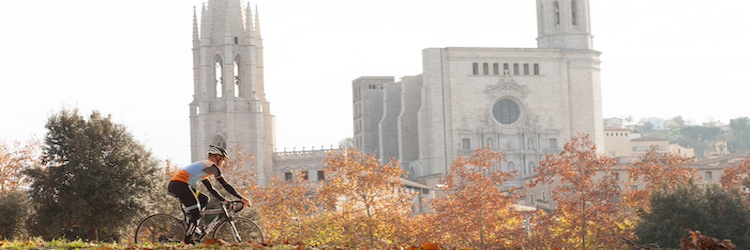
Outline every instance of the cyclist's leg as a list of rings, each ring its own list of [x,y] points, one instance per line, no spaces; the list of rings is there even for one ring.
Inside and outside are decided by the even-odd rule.
[[[197,199],[198,199],[200,205],[201,211],[205,210],[209,201],[210,201],[210,197],[202,193],[198,193]]]
[[[200,211],[200,206],[193,190],[189,187],[187,183],[177,182],[170,182],[168,189],[170,193],[174,194],[186,208],[190,215],[188,222],[188,227],[185,234],[185,243],[192,243],[191,238],[197,227],[197,221],[201,218]]]

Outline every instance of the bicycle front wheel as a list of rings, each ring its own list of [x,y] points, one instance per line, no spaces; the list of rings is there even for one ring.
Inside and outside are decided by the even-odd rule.
[[[140,222],[136,230],[134,239],[136,244],[158,244],[182,242],[186,231],[186,227],[183,221],[173,216],[166,214],[156,214],[151,216],[150,216]]]
[[[263,235],[261,230],[259,226],[251,220],[246,218],[240,217],[234,217],[233,221],[237,231],[237,234],[240,238],[240,242],[264,243]],[[236,242],[233,230],[230,221],[224,220],[217,227],[213,234],[213,238],[223,240],[229,242]]]

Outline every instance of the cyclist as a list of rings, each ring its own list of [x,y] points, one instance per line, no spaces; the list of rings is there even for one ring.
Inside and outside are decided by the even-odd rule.
[[[241,195],[222,177],[220,169],[223,165],[228,155],[226,151],[222,148],[214,145],[209,145],[208,156],[206,160],[196,162],[180,169],[172,178],[168,186],[168,192],[172,195],[178,198],[181,203],[185,206],[190,215],[188,228],[186,231],[184,241],[187,244],[193,244],[192,235],[201,233],[198,227],[198,223],[201,216],[200,212],[203,210],[210,199],[204,194],[196,193],[194,187],[199,181],[203,183],[209,192],[223,203],[226,199],[214,189],[208,177],[212,175],[218,180],[226,191],[240,199],[245,207],[249,206],[249,200],[245,198]]]

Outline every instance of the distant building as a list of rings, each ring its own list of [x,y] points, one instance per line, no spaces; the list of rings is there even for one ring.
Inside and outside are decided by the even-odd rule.
[[[632,156],[631,135],[631,130],[625,128],[613,127],[606,127],[604,130],[604,140],[606,152],[612,157]]]
[[[664,130],[664,123],[665,123],[664,119],[659,118],[655,117],[651,117],[649,118],[645,118],[641,123],[641,125],[647,128],[649,128],[653,130]]]
[[[353,80],[354,145],[366,154],[377,153],[383,162],[396,157],[409,173],[410,179],[434,187],[459,157],[470,156],[480,146],[503,152],[507,162],[500,163],[497,169],[518,172],[518,178],[504,183],[508,186],[521,187],[525,177],[534,176],[533,169],[545,155],[559,152],[564,144],[579,133],[588,135],[600,149],[604,150],[603,122],[601,105],[600,52],[593,49],[588,0],[571,1],[537,0],[538,48],[468,47],[426,48],[422,52],[422,72],[417,75],[404,77],[395,82],[393,77],[364,76]]]
[[[610,128],[625,128],[624,119],[616,117],[612,117],[614,118],[607,118],[603,120],[605,129],[609,127]]]

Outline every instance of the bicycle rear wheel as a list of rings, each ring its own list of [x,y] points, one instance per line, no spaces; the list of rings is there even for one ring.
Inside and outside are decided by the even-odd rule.
[[[263,233],[258,225],[251,220],[246,218],[240,217],[234,217],[233,221],[240,237],[242,242],[264,243]],[[235,242],[232,231],[231,226],[229,221],[225,220],[216,228],[213,234],[213,238],[223,240],[229,242]]]
[[[157,214],[150,216],[140,222],[135,233],[135,244],[154,244],[175,243],[183,241],[186,229],[185,222],[173,216],[166,214]]]

